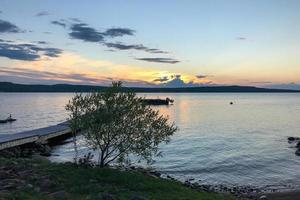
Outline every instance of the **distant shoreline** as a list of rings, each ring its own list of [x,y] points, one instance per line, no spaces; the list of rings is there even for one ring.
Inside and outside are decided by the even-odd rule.
[[[300,90],[273,89],[253,87],[253,86],[209,86],[204,87],[196,87],[174,88],[157,88],[135,87],[124,87],[123,90],[132,92],[141,93],[300,93]],[[44,92],[49,93],[58,93],[79,92],[89,92],[102,91],[108,88],[104,86],[80,85],[64,84],[46,85],[24,84],[19,84],[8,82],[0,82],[0,92],[4,92],[9,93],[14,92],[27,93],[31,92],[32,93],[40,93]]]

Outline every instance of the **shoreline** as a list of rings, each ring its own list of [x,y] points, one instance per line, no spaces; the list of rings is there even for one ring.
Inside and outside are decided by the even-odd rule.
[[[291,200],[296,200],[300,195],[300,188],[293,188],[286,185],[282,188],[278,189],[274,188],[267,188],[272,185],[262,187],[258,187],[249,185],[239,185],[217,184],[202,184],[198,182],[193,178],[189,178],[185,180],[180,180],[169,175],[152,168],[146,168],[139,166],[128,166],[130,167],[115,168],[122,170],[130,172],[135,172],[142,173],[146,175],[158,178],[162,180],[174,181],[186,187],[197,191],[227,195],[232,195],[240,199],[258,199],[265,196],[268,198],[270,195],[271,199],[278,200],[284,199]],[[51,155],[56,156],[51,153],[53,145],[50,146],[46,144],[42,145],[43,144],[33,144],[31,145],[27,145],[22,148],[13,148],[8,151],[7,150],[0,152],[1,156],[7,155],[6,159],[14,158],[12,159],[23,158],[32,159],[36,156],[41,157],[47,160],[51,163],[58,163],[52,161],[48,159]],[[116,166],[111,166],[112,170]],[[69,163],[67,162],[63,162],[60,164]]]
[[[262,195],[267,197],[266,198],[266,199],[275,200],[298,200],[300,196],[300,189],[296,189],[298,190],[288,191],[278,192],[270,193],[266,193]]]
[[[150,199],[161,200],[179,200],[184,199],[189,200],[200,199],[223,200],[233,200],[237,199],[231,195],[220,194],[194,190],[177,181],[168,180],[156,177],[151,173],[131,170],[127,171],[121,168],[99,167],[94,167],[87,165],[77,165],[73,163],[52,163],[44,157],[38,155],[31,158],[0,158],[0,175],[1,179],[0,186],[0,199],[71,199],[88,199],[125,200],[146,200]]]

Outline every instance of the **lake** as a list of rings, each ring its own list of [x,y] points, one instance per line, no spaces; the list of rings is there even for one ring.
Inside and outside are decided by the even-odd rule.
[[[157,158],[153,166],[164,174],[168,174],[181,180],[192,178],[204,184],[251,185],[256,187],[273,188],[291,188],[300,186],[300,158],[295,155],[295,148],[287,142],[287,136],[300,136],[300,93],[211,93],[183,94],[138,94],[142,96],[164,98],[169,97],[175,100],[174,106],[158,106],[153,108],[160,110],[162,114],[167,115],[177,124],[180,130],[173,137],[169,144],[160,146],[164,157]],[[53,125],[66,120],[67,116],[64,106],[74,94],[68,93],[0,93],[0,119],[6,118],[10,114],[19,120],[10,124],[0,124],[0,134],[11,134],[22,131]],[[72,143],[54,147],[54,154],[60,155],[51,157],[52,161],[65,161],[72,160],[73,153]],[[83,154],[88,150],[81,145],[80,149]],[[232,101],[233,105],[228,104]]]

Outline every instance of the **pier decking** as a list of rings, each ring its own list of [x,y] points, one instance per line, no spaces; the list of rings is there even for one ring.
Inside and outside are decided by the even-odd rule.
[[[14,134],[0,134],[0,150],[2,150],[22,145],[29,143],[38,142],[44,142],[50,139],[61,136],[71,133],[71,130],[68,124],[68,122],[64,122],[59,124],[43,128],[36,129],[34,130],[26,131]]]

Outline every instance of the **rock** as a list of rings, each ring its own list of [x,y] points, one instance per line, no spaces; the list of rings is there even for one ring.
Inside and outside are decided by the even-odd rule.
[[[55,184],[54,182],[53,182],[49,179],[45,179],[41,181],[40,185],[40,189],[43,191],[47,191],[52,188],[54,188]]]
[[[300,140],[300,138],[298,137],[288,137],[288,141],[293,142],[293,141]]]
[[[98,181],[94,179],[89,179],[89,182],[92,183],[97,183]]]
[[[135,196],[129,199],[130,200],[144,200],[146,199],[141,197]]]
[[[102,200],[116,200],[118,199],[111,194],[107,193],[103,193],[102,195],[101,193]]]
[[[290,141],[294,141],[296,139],[293,137],[288,137],[289,142]]]
[[[300,149],[297,149],[298,150],[294,153],[298,156],[300,156]]]
[[[267,200],[267,196],[265,195],[263,195],[259,197],[259,200]]]
[[[40,187],[35,187],[34,190],[36,192],[40,192],[41,188],[40,190]]]
[[[66,199],[67,193],[63,190],[59,191],[57,191],[49,194],[50,197],[56,199],[57,198],[62,199]]]
[[[149,173],[154,176],[158,177],[162,176],[160,175],[162,174],[156,171],[150,171]]]
[[[300,148],[300,141],[299,141],[296,146],[299,150]]]

